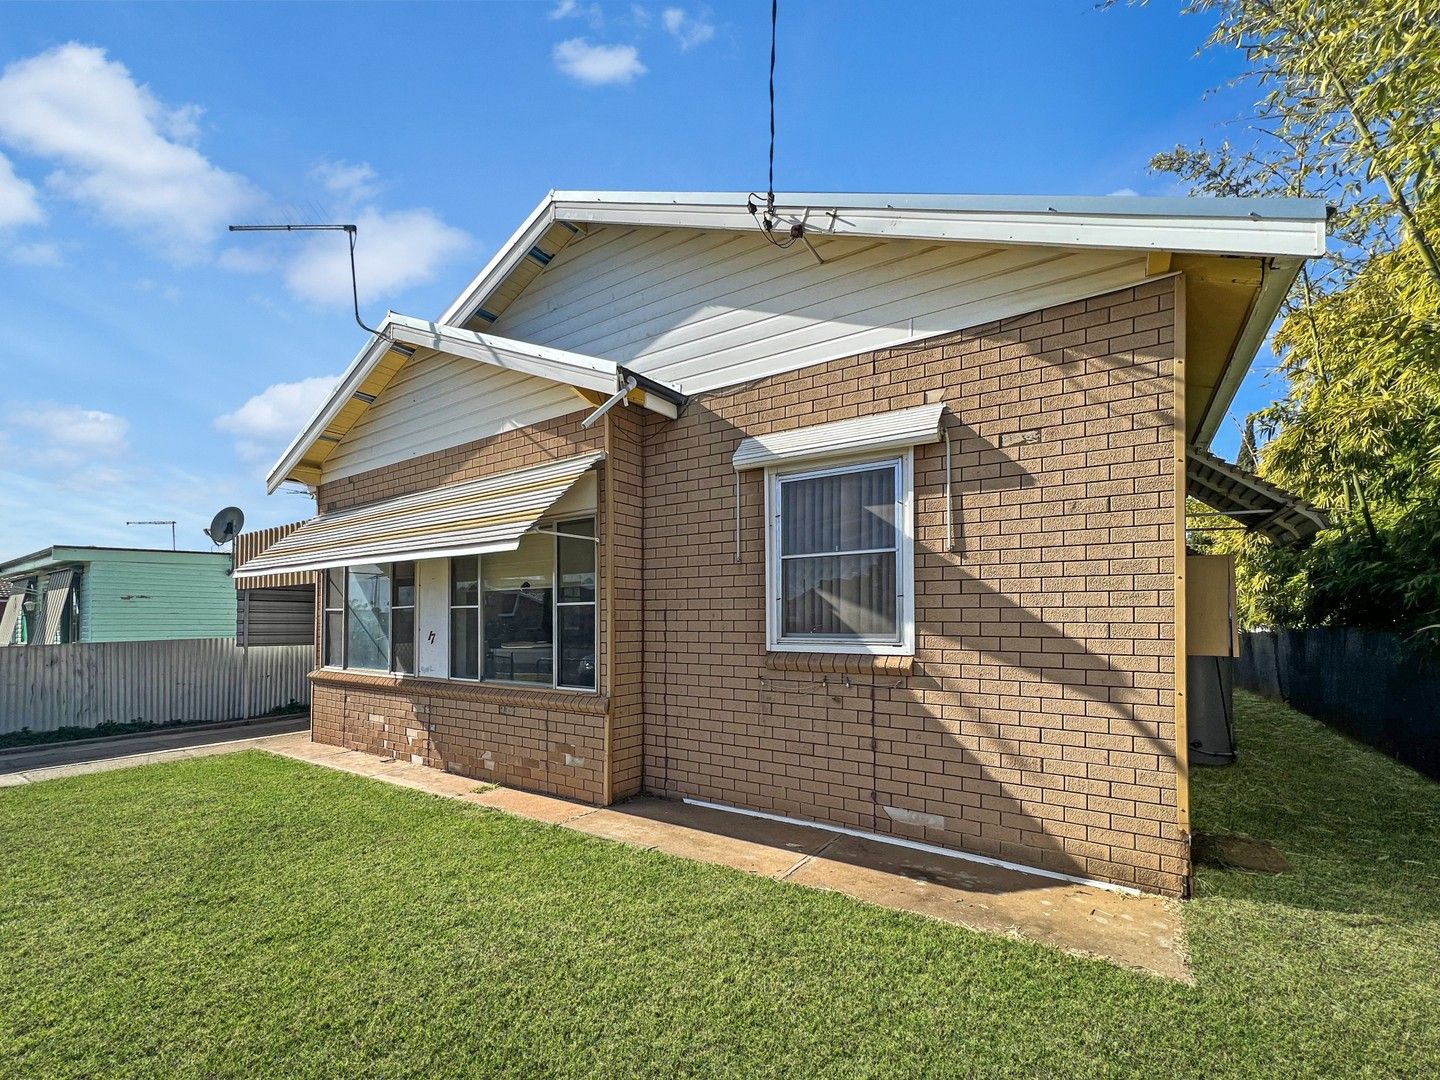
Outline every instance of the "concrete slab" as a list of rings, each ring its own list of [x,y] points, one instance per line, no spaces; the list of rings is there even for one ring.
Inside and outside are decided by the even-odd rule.
[[[571,801],[509,788],[496,787],[479,793],[473,791],[463,796],[466,801],[537,821],[555,824],[565,824],[597,812],[597,807]],[[475,788],[481,787],[482,781],[471,781]]]
[[[1189,982],[1190,974],[1184,951],[1183,919],[1179,904],[1160,897],[1129,895],[848,836],[840,836],[820,854],[806,861],[786,879],[792,883],[837,891],[860,900],[981,930],[1037,941],[1071,953],[1099,958],[1127,967]]]
[[[782,877],[798,865],[803,858],[824,848],[836,838],[819,830],[742,816],[668,800],[650,798],[635,800],[610,808],[598,810],[571,822],[570,827],[589,834],[665,852],[672,855],[730,867],[767,876]]]

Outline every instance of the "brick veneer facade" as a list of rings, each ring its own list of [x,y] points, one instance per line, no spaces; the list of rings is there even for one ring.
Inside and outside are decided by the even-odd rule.
[[[624,408],[585,432],[578,413],[321,487],[321,509],[338,508],[604,447],[601,486],[601,696],[317,671],[314,702],[315,738],[597,803],[645,790],[861,828],[1179,895],[1189,872],[1176,745],[1175,282],[1164,280],[901,348],[868,353],[695,398],[676,422]],[[830,421],[943,400],[951,453],[955,546],[946,530],[943,443],[915,448],[917,648],[913,659],[766,653],[763,472],[742,473],[738,562],[732,455],[741,437]]]

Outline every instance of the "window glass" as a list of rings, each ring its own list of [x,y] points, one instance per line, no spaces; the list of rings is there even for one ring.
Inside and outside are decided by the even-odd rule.
[[[404,674],[414,674],[416,657],[415,627],[416,573],[414,562],[397,562],[391,565],[392,591],[391,633],[392,647],[390,667],[392,671]]]
[[[896,540],[895,503],[895,468],[888,464],[881,467],[782,482],[782,554],[832,553],[894,548]]]
[[[561,535],[556,540],[559,586],[558,601],[562,603],[593,603],[595,599],[596,567],[596,546],[593,541],[573,538]]]
[[[478,609],[474,607],[452,609],[450,632],[450,677],[460,679],[475,679],[479,678],[478,663],[479,648],[478,635]]]
[[[454,557],[451,561],[451,606],[472,606],[478,604],[479,560],[477,556]]]
[[[486,679],[553,685],[554,663],[552,583],[555,537],[542,533],[525,535],[516,551],[487,555],[482,559],[483,603],[483,672]]]
[[[823,639],[888,644],[897,643],[902,631],[898,579],[901,535],[897,513],[901,504],[898,462],[890,461],[812,475],[778,479],[778,540],[772,586],[780,592],[771,598],[781,640]]]
[[[894,552],[871,554],[810,557],[782,560],[782,633],[786,635],[819,635],[835,637],[894,637],[896,633],[896,557]]]
[[[596,687],[595,622],[595,608],[593,604],[562,605],[557,608],[559,627],[559,657],[560,671],[556,681],[559,686],[592,689]]]
[[[324,666],[339,667],[344,665],[343,646],[344,642],[345,568],[332,568],[324,572],[323,607],[324,613],[323,662]]]
[[[374,670],[388,670],[390,665],[390,616],[391,594],[388,568],[380,565],[358,565],[350,568],[347,576],[346,667]]]

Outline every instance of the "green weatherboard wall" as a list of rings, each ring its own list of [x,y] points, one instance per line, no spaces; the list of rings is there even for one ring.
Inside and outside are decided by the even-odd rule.
[[[229,556],[223,553],[120,550],[56,547],[47,559],[37,560],[35,568],[43,571],[68,565],[82,570],[78,592],[80,641],[91,642],[234,637],[236,629],[236,590],[229,572]]]

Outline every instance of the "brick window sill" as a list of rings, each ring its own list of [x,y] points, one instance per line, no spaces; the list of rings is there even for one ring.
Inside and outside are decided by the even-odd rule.
[[[494,704],[591,715],[605,715],[609,708],[608,697],[597,693],[538,688],[377,673],[366,673],[325,668],[311,671],[309,678],[314,684],[349,689],[400,695],[419,694],[442,699],[484,702]]]
[[[915,671],[915,658],[911,656],[794,652],[767,652],[764,666],[770,670],[849,674],[909,675]]]

